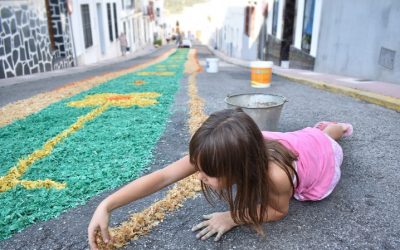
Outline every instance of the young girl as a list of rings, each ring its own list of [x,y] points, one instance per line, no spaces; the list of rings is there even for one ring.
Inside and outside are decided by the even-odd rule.
[[[198,177],[201,181],[203,191],[207,197],[214,193],[229,203],[230,211],[204,216],[205,221],[193,227],[193,231],[201,230],[196,237],[204,240],[216,234],[215,241],[219,240],[222,235],[234,227],[241,224],[249,224],[260,233],[262,222],[281,220],[287,213],[292,195],[298,200],[321,200],[332,192],[340,177],[340,168],[343,158],[342,149],[336,141],[344,136],[349,136],[352,132],[352,125],[343,123],[320,122],[313,128],[309,127],[298,131],[285,133],[260,131],[254,121],[240,109],[229,109],[214,113],[207,119],[191,138],[188,155],[164,168],[135,180],[108,197],[100,203],[93,216],[88,229],[90,247],[96,249],[95,236],[97,230],[101,230],[103,240],[107,243],[110,239],[108,232],[108,223],[111,211],[117,208],[155,192],[194,173],[198,172]]]

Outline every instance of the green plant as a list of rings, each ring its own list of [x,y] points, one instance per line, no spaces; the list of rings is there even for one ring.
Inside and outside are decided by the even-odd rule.
[[[153,43],[154,45],[158,45],[161,46],[162,44],[162,40],[161,39],[157,39],[156,40],[155,39]]]

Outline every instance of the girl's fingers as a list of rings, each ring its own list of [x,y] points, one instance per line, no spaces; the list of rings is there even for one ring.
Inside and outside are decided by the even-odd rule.
[[[206,221],[204,221],[198,224],[192,228],[192,231],[196,231],[206,226],[208,226],[208,222]]]
[[[208,220],[212,218],[212,214],[207,214],[209,215],[203,215],[203,219],[207,219]]]
[[[101,227],[101,232],[104,243],[108,243],[110,239],[109,233],[108,231],[108,227]]]
[[[215,230],[211,230],[207,232],[208,233],[204,235],[201,239],[202,240],[206,240],[207,239],[216,233],[216,231]]]
[[[93,229],[90,227],[89,226],[88,231],[89,245],[91,250],[97,250],[97,245],[95,241],[95,236],[97,229]]]
[[[211,230],[209,227],[207,227],[205,228],[199,232],[196,236],[196,238],[200,238],[204,236],[206,234]]]
[[[224,233],[223,231],[218,231],[218,232],[215,238],[214,237],[214,241],[219,241],[220,237],[221,238]]]
[[[94,237],[92,233],[93,232],[89,232],[89,243],[90,249],[95,250],[97,250],[97,246],[95,242]]]

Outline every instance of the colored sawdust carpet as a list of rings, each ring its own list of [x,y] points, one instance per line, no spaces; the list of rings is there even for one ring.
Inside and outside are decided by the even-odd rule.
[[[16,121],[0,129],[0,239],[8,238],[14,233],[33,223],[55,217],[67,209],[81,204],[98,193],[118,187],[127,182],[138,177],[152,159],[152,150],[163,132],[180,80],[183,76],[188,50],[179,50],[160,63],[136,72],[127,73],[86,91],[52,104],[43,110]]]

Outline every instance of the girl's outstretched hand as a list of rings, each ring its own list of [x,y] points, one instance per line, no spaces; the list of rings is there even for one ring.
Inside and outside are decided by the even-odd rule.
[[[218,241],[224,233],[225,233],[237,225],[233,220],[231,216],[229,211],[225,212],[220,212],[207,215],[203,215],[203,219],[205,219],[206,220],[202,222],[192,228],[192,231],[196,231],[200,229],[202,229],[196,236],[197,239],[201,238],[201,240],[205,240],[214,235],[215,234],[217,234],[214,240],[214,241]]]
[[[96,234],[98,230],[100,230],[104,242],[107,243],[110,241],[110,237],[108,229],[108,225],[109,221],[110,213],[100,204],[97,208],[93,215],[88,227],[88,234],[90,249],[95,250],[99,248],[97,248],[96,239]]]

